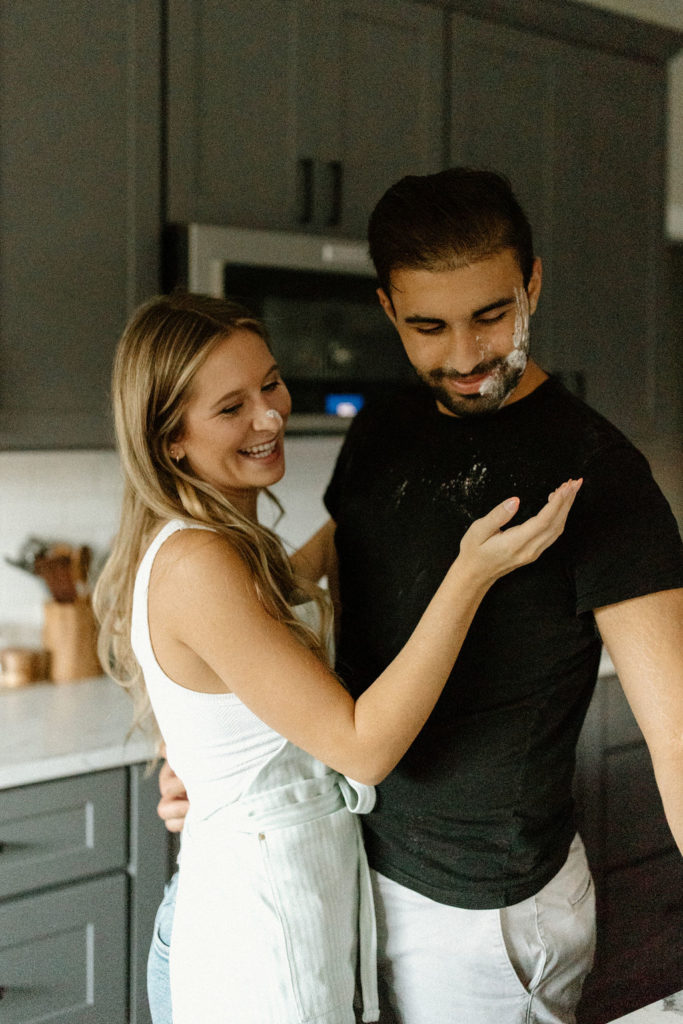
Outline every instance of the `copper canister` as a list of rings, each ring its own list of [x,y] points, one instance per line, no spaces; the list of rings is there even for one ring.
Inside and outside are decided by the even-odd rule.
[[[39,680],[48,679],[48,656],[46,651],[23,647],[8,647],[0,650],[0,687],[14,688],[26,685]]]

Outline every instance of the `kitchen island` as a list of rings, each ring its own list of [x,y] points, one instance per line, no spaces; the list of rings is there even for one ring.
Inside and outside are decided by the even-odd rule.
[[[146,961],[156,909],[172,866],[168,834],[156,814],[158,791],[156,773],[147,771],[155,750],[154,738],[138,729],[131,732],[132,702],[126,693],[109,679],[102,677],[61,684],[39,683],[17,689],[0,689],[0,1018],[18,1024],[48,1019],[58,1024],[150,1024],[146,998]]]

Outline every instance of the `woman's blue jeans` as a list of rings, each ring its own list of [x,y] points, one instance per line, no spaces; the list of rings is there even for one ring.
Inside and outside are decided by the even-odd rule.
[[[153,1024],[172,1024],[172,1015],[169,968],[169,957],[171,934],[174,914],[178,876],[177,871],[166,886],[164,896],[156,915],[153,936],[148,958],[147,973],[147,988],[150,1011]]]

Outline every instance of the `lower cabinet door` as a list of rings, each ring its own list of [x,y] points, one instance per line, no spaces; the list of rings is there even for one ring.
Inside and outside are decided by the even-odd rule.
[[[48,1021],[52,1024],[125,1024],[127,1016],[126,959],[127,879],[123,873],[0,902],[0,1021],[4,1024],[36,1024]]]

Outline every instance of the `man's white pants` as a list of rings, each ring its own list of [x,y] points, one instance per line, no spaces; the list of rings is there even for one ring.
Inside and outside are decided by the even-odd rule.
[[[594,889],[582,841],[576,835],[565,865],[537,895],[501,910],[465,910],[438,903],[373,872],[378,929],[378,964],[383,1000],[381,1024],[573,1024],[583,982],[592,965],[595,945],[595,906]]]

